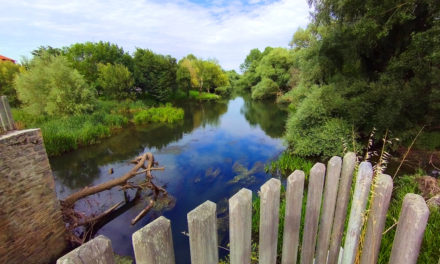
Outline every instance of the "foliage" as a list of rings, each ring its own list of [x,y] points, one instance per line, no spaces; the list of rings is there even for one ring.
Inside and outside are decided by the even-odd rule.
[[[11,105],[14,106],[18,105],[19,103],[14,85],[14,79],[16,75],[25,70],[24,69],[24,68],[19,65],[13,63],[9,61],[0,61],[0,95],[4,95],[8,96],[8,100]]]
[[[98,64],[102,63],[103,64],[109,63],[114,64],[122,64],[132,71],[132,60],[131,56],[115,44],[101,41],[96,43],[90,42],[80,43],[76,43],[68,47],[64,47],[62,51],[72,66],[74,68],[79,71],[92,86],[96,86],[96,81],[99,75],[98,68]],[[49,45],[49,51],[52,49]],[[99,85],[98,88],[98,92],[100,92]]]
[[[266,173],[271,172],[269,173],[276,174],[280,174],[284,177],[288,177],[293,171],[298,170],[302,170],[306,175],[306,180],[309,173],[314,164],[310,161],[301,157],[290,154],[288,151],[284,151],[276,160],[270,162],[269,164],[266,164],[265,169]]]
[[[133,88],[134,80],[131,73],[128,68],[121,64],[112,64],[109,63],[105,64],[98,64],[98,77],[97,82],[100,87],[102,87],[103,93],[104,96],[109,99],[113,99],[122,100],[135,97],[134,96]]]
[[[196,91],[192,90],[189,94],[191,99],[200,100],[219,100],[221,97],[218,95],[212,93],[208,93],[204,92],[200,93]]]
[[[252,99],[263,99],[268,98],[275,97],[279,90],[277,83],[272,80],[268,78],[263,78],[258,84],[253,87],[252,88]]]
[[[70,67],[65,57],[46,54],[44,56],[34,57],[29,66],[30,68],[16,77],[15,82],[15,87],[19,98],[27,112],[33,115],[49,114],[50,115],[64,115],[79,114],[87,112],[93,109],[93,104],[95,95],[94,90],[87,85],[83,77],[75,70]]]
[[[133,60],[134,66],[134,77],[136,86],[141,88],[143,92],[158,101],[165,101],[170,97],[171,93],[175,91],[177,87],[176,79],[177,67],[176,59],[170,56],[166,56],[153,53],[152,51],[138,48],[135,52]]]
[[[43,115],[32,115],[22,109],[13,109],[13,115],[16,122],[20,128],[32,128],[37,127],[41,128],[47,152],[49,156],[59,155],[64,152],[75,149],[81,146],[98,143],[103,138],[111,136],[115,131],[128,125],[129,122],[133,121],[133,114],[141,112],[147,107],[149,111],[154,113],[155,117],[151,122],[161,122],[162,117],[158,115],[159,112],[162,116],[167,115],[171,117],[165,116],[167,122],[170,119],[181,119],[183,116],[183,110],[179,109],[175,111],[165,111],[162,109],[157,110],[148,102],[138,101],[134,102],[130,101],[101,101],[97,101],[95,112],[88,114],[81,114],[58,117]],[[170,105],[165,108],[172,108]]]
[[[183,109],[172,107],[171,104],[166,104],[168,105],[157,107],[151,108],[137,112],[134,116],[134,121],[136,124],[155,123],[166,123],[170,124],[178,121],[183,120],[184,114]]]
[[[178,68],[176,74],[176,80],[178,88],[179,89],[186,92],[186,96],[189,97],[189,92],[192,86],[192,77],[191,72],[189,67],[185,67],[184,64],[190,61],[186,60],[185,60],[180,62],[179,61]]]

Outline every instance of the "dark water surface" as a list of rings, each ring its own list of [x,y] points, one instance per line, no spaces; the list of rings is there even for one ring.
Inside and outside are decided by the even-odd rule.
[[[176,258],[176,263],[190,263],[189,240],[181,231],[187,231],[186,214],[206,200],[216,201],[219,220],[219,236],[221,245],[226,246],[228,239],[227,199],[243,187],[256,191],[269,177],[264,171],[264,164],[278,155],[285,148],[280,138],[283,133],[287,113],[271,102],[257,102],[239,97],[229,101],[217,102],[182,102],[180,106],[185,109],[185,119],[179,124],[174,126],[158,125],[142,127],[130,127],[96,145],[87,147],[50,159],[55,179],[58,196],[62,199],[71,193],[84,187],[101,183],[120,176],[129,171],[132,167],[129,161],[145,152],[152,152],[160,166],[166,167],[164,171],[154,171],[155,183],[165,187],[168,192],[175,200],[175,204],[166,206],[160,200],[157,206],[135,225],[131,227],[130,222],[148,203],[146,195],[136,202],[125,206],[114,215],[111,220],[98,230],[96,234],[102,234],[111,239],[116,254],[134,256],[131,241],[131,234],[161,215],[171,220]],[[78,203],[78,208],[88,213],[102,211],[119,202],[124,200],[122,192],[115,188]],[[143,175],[139,175],[131,180],[138,183],[142,180]],[[114,174],[108,174],[110,168],[114,168]],[[220,256],[227,254],[224,250],[220,250]]]

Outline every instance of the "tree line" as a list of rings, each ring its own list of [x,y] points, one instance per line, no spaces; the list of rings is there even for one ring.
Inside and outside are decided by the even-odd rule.
[[[107,100],[124,100],[149,99],[159,102],[166,102],[179,90],[189,95],[190,89],[208,93],[227,94],[231,91],[229,79],[229,74],[224,71],[216,60],[206,60],[198,58],[191,54],[178,61],[169,55],[163,55],[155,53],[151,50],[138,48],[131,55],[116,44],[101,41],[96,43],[90,42],[73,44],[67,47],[55,48],[48,46],[42,46],[32,52],[32,59],[24,59],[21,65],[8,62],[0,62],[0,93],[8,96],[12,105],[24,107],[31,114],[65,115],[83,113],[92,110],[96,99],[101,98]]]

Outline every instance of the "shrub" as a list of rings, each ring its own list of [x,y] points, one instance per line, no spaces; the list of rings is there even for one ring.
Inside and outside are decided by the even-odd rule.
[[[184,115],[183,109],[173,107],[169,104],[165,105],[167,106],[155,107],[151,108],[137,112],[134,116],[134,121],[136,124],[155,123],[170,123],[168,124],[174,123],[183,119]]]
[[[252,99],[257,99],[274,98],[279,90],[277,83],[272,80],[268,78],[263,78],[258,84],[253,87],[252,88]]]
[[[99,64],[98,66],[99,76],[97,81],[102,90],[105,97],[111,99],[116,99],[120,101],[129,98],[134,98],[134,94],[132,90],[134,84],[134,80],[132,75],[128,68],[121,64],[117,64],[113,65],[109,63],[105,64]]]
[[[95,96],[94,91],[86,83],[82,75],[70,67],[66,59],[61,56],[54,56],[46,54],[46,55],[34,58],[30,63],[29,70],[22,73],[17,76],[15,82],[15,86],[19,99],[23,104],[25,109],[29,114],[36,115],[46,114],[51,115],[65,116],[73,114],[80,114],[92,110]]]

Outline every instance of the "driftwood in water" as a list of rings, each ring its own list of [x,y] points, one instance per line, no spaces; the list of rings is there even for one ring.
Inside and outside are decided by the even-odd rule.
[[[70,235],[70,241],[79,244],[81,244],[85,242],[93,229],[93,225],[101,220],[114,211],[124,203],[124,202],[119,202],[101,214],[94,216],[87,216],[80,212],[75,211],[74,204],[79,200],[98,193],[117,187],[124,191],[125,202],[129,202],[126,190],[133,189],[137,190],[135,199],[139,196],[140,192],[145,189],[149,189],[154,192],[153,198],[150,202],[131,222],[132,225],[141,219],[154,205],[156,200],[161,193],[167,196],[167,191],[161,187],[156,185],[152,181],[153,177],[151,173],[152,170],[162,170],[165,168],[154,168],[153,166],[157,165],[152,154],[148,152],[131,161],[135,165],[129,172],[122,176],[92,187],[86,187],[79,191],[68,196],[68,197],[61,201],[64,221],[68,224],[68,228]],[[128,180],[142,173],[145,173],[146,180],[138,185],[128,181]],[[81,227],[82,225],[85,229],[82,235],[77,235],[76,228]]]

